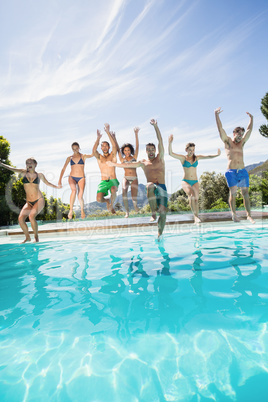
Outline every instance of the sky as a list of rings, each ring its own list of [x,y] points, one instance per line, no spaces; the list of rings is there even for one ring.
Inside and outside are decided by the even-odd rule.
[[[210,0],[42,0],[1,0],[0,5],[0,36],[1,40],[0,63],[0,134],[11,143],[10,160],[15,167],[24,168],[26,158],[33,156],[38,162],[37,172],[43,172],[49,181],[57,184],[61,170],[67,157],[72,154],[71,145],[76,140],[80,145],[82,153],[90,154],[96,138],[96,130],[100,129],[107,140],[103,127],[105,122],[110,123],[111,130],[115,131],[120,145],[126,142],[135,143],[133,128],[139,126],[140,150],[139,159],[146,158],[145,143],[157,141],[150,119],[156,118],[165,144],[166,178],[168,194],[180,189],[183,172],[180,162],[168,155],[168,136],[174,134],[173,149],[174,153],[184,153],[186,142],[195,142],[197,154],[215,154],[219,147],[223,153],[216,159],[200,161],[198,168],[198,176],[207,170],[224,173],[227,164],[224,148],[216,128],[214,110],[222,106],[223,112],[220,116],[225,130],[230,137],[235,126],[247,126],[249,120],[246,111],[254,115],[254,128],[250,139],[245,147],[245,165],[267,160],[268,140],[259,134],[259,125],[268,124],[260,110],[261,100],[268,91],[268,45],[268,0],[225,0],[221,2]],[[86,160],[86,178],[85,203],[95,201],[100,175],[96,158]],[[70,195],[68,177],[70,171],[69,166],[66,171],[62,189],[42,188],[48,194],[68,202]],[[143,171],[138,169],[139,183],[147,183]],[[123,169],[117,168],[117,176],[121,183],[123,175]]]

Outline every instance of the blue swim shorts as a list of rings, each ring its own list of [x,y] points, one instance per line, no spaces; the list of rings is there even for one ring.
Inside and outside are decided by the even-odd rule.
[[[225,175],[227,182],[227,184],[229,188],[234,186],[243,187],[249,187],[249,175],[245,168],[241,169],[230,169],[227,171],[226,171]]]

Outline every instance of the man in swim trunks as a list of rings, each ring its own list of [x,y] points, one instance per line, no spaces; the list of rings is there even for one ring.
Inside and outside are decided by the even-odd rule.
[[[108,166],[106,162],[108,161],[112,162],[116,162],[116,158],[117,148],[113,137],[110,132],[110,127],[108,123],[105,123],[104,128],[111,142],[112,146],[112,150],[110,153],[110,144],[106,141],[102,141],[101,148],[103,155],[100,154],[97,150],[102,135],[98,129],[97,132],[97,139],[94,145],[93,150],[93,154],[96,158],[98,162],[101,173],[101,181],[98,186],[97,193],[97,201],[102,203],[106,201],[108,211],[115,213],[113,206],[116,197],[116,193],[118,189],[119,182],[116,177],[115,167]],[[110,191],[111,195],[110,199],[103,198],[108,195],[108,191]]]
[[[152,119],[150,123],[155,129],[158,142],[158,152],[156,156],[156,146],[152,143],[148,143],[146,146],[146,151],[149,159],[135,162],[121,164],[109,163],[110,166],[115,166],[125,168],[131,167],[132,168],[142,167],[144,171],[147,181],[147,196],[152,212],[151,222],[156,221],[156,212],[158,211],[159,215],[158,222],[158,238],[162,235],[165,226],[166,220],[168,196],[165,184],[165,173],[164,150],[163,142],[160,130],[159,129],[156,120]]]
[[[241,190],[247,215],[247,219],[252,223],[256,223],[251,216],[249,194],[248,188],[249,186],[249,176],[244,167],[243,154],[243,148],[250,136],[253,128],[253,116],[247,112],[250,119],[246,132],[243,127],[236,127],[233,131],[233,138],[228,137],[222,125],[219,115],[222,111],[220,107],[215,110],[216,123],[220,134],[220,137],[224,143],[228,162],[227,169],[225,175],[229,189],[229,203],[232,215],[232,219],[235,223],[240,221],[236,213],[236,199],[237,187],[241,187]]]

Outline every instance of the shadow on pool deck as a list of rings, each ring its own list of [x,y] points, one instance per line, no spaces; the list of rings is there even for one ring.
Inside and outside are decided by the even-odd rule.
[[[39,235],[46,234],[67,234],[74,235],[78,234],[82,235],[88,233],[92,235],[98,234],[112,234],[115,230],[133,234],[149,232],[156,232],[157,221],[152,223],[149,222],[151,216],[135,216],[137,217],[125,218],[120,218],[88,220],[89,219],[75,221],[55,222],[45,223],[39,226]],[[173,228],[174,229],[180,225],[187,224],[193,226],[194,221],[192,214],[172,214],[167,215],[166,230]],[[200,213],[200,217],[203,223],[224,222],[231,222],[231,215],[229,211],[227,212],[216,212]],[[24,235],[19,227],[13,229],[11,228],[5,229],[0,231],[0,235],[5,236],[13,236]],[[252,216],[254,219],[261,220],[268,218],[268,212],[257,211],[253,211]],[[238,215],[242,221],[246,219],[246,213],[243,211],[239,211]],[[33,233],[30,227],[29,228],[30,235]],[[203,225],[202,224],[197,226],[199,227]]]

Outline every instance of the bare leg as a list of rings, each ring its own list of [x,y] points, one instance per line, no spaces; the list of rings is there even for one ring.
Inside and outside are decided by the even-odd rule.
[[[147,184],[147,196],[152,213],[152,218],[151,216],[150,222],[154,222],[156,219],[157,204],[155,194],[154,192],[155,188],[154,183],[150,182],[148,183]]]
[[[242,188],[241,188],[243,199],[244,200],[244,204],[247,214],[247,219],[253,224],[255,224],[255,222],[251,216],[250,201],[249,197],[249,193],[248,188],[244,187]]]
[[[188,183],[184,181],[182,181],[182,187],[188,197],[190,207],[192,212],[194,216],[194,220],[195,224],[197,224],[201,222],[200,218],[198,217],[199,211],[198,199],[199,195],[199,183],[196,183],[192,186]]]
[[[195,224],[197,224],[201,223],[201,221],[198,215],[199,215],[199,183],[195,183],[192,187],[194,194],[194,195],[192,198],[193,205],[194,217]]]
[[[133,204],[135,211],[136,212],[140,211],[139,210],[138,205],[137,207],[137,202],[138,186],[138,180],[136,179],[137,180],[133,180],[133,182],[131,184],[131,193]]]
[[[115,213],[115,211],[113,207],[114,202],[116,198],[117,193],[116,195],[118,188],[116,186],[112,186],[110,190],[111,192],[110,205],[111,203],[111,212],[114,213]]]
[[[167,208],[162,205],[160,205],[159,210],[158,228],[158,239],[162,234],[165,226],[166,220]]]
[[[229,190],[229,203],[232,215],[232,220],[235,222],[240,222],[240,220],[237,215],[236,212],[236,200],[237,186],[231,186]]]
[[[97,192],[97,199],[96,197],[97,202],[102,203],[104,203],[105,201],[107,208],[108,209],[106,210],[111,211],[111,204],[109,199],[106,199],[103,197],[107,195],[104,193],[99,192],[98,194]]]
[[[38,231],[38,225],[36,220],[36,216],[41,212],[44,207],[45,203],[43,197],[39,199],[37,203],[33,206],[29,215],[29,219],[31,223],[31,226],[33,230],[34,234],[35,242],[39,242]]]
[[[70,175],[69,178],[69,184],[71,189],[70,204],[70,210],[68,215],[68,219],[72,219],[73,215],[73,207],[76,195],[77,190],[76,186],[76,182]]]
[[[85,185],[85,178],[83,178],[79,180],[78,185],[78,199],[80,204],[81,210],[81,218],[84,219],[85,217],[84,206],[84,202],[83,197]]]
[[[25,243],[26,242],[31,241],[30,235],[29,234],[28,227],[25,221],[26,219],[29,215],[31,211],[31,207],[30,207],[27,202],[22,209],[19,215],[18,221],[21,228],[25,236],[25,240],[21,243]]]
[[[123,184],[122,186],[123,190],[122,194],[124,207],[125,207],[126,213],[125,218],[128,218],[129,216],[129,208],[127,194],[129,186],[129,182],[124,176],[123,180]]]

